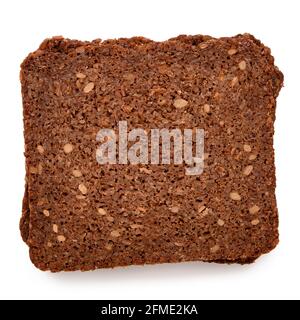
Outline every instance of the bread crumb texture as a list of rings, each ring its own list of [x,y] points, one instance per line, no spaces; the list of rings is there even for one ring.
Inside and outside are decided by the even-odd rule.
[[[269,49],[251,35],[246,34],[233,37],[215,39],[208,36],[180,36],[159,43],[140,37],[88,42],[65,39],[60,36],[45,40],[36,51],[30,54],[21,65],[21,78],[24,115],[26,170],[26,184],[20,228],[22,236],[30,248],[30,257],[35,266],[43,270],[59,271],[86,270],[132,265],[190,261],[204,261],[228,263],[248,263],[273,249],[278,242],[278,221],[275,194],[275,178],[273,140],[276,100],[283,83],[283,75],[275,65]],[[96,151],[99,143],[95,137],[101,128],[115,129],[121,120],[127,120],[128,129],[141,128],[148,132],[153,128],[205,129],[205,162],[203,174],[197,176],[185,176],[184,165],[99,165],[96,160]]]

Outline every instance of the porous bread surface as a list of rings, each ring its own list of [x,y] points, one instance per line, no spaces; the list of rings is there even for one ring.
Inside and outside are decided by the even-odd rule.
[[[206,36],[181,36],[162,42],[155,42],[141,37],[104,41],[80,42],[57,37],[45,40],[38,50],[28,56],[20,67],[24,113],[26,170],[26,188],[20,225],[22,237],[29,247],[31,260],[39,269],[52,271],[81,270],[129,265],[202,260],[211,262],[246,263],[273,249],[278,242],[278,219],[275,195],[275,176],[273,142],[276,99],[283,82],[283,76],[274,64],[270,50],[249,34],[217,39]],[[117,129],[118,121],[128,121],[128,129],[137,128],[148,130],[154,128],[200,128],[205,130],[205,171],[199,176],[185,176],[185,165],[99,165],[96,160],[97,141],[96,134],[102,128]]]

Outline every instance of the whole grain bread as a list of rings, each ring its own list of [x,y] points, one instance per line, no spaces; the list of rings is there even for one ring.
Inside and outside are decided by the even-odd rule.
[[[276,98],[283,83],[283,75],[275,65],[269,49],[251,35],[245,34],[229,38],[214,38],[206,36],[179,36],[163,42],[156,42],[140,37],[115,40],[84,42],[55,37],[44,41],[39,48],[25,59],[21,67],[21,78],[24,114],[26,170],[26,184],[20,228],[23,239],[29,245],[31,261],[42,270],[60,271],[83,270],[130,265],[202,260],[212,262],[247,263],[272,250],[278,242],[278,218],[275,195],[275,176],[273,142]],[[129,128],[142,128],[147,131],[152,128],[201,128],[205,130],[205,171],[199,176],[186,176],[182,165],[144,165],[100,164],[96,162],[97,132],[102,128],[115,128],[121,120],[127,120]]]

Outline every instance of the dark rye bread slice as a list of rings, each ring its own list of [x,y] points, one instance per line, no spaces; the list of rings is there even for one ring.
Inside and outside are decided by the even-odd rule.
[[[213,262],[246,263],[273,249],[278,242],[278,220],[275,195],[275,176],[273,142],[276,99],[283,82],[283,76],[275,66],[269,50],[251,35],[245,34],[230,38],[215,39],[207,36],[180,36],[161,43],[139,38],[86,42],[55,38],[44,41],[38,50],[28,56],[21,66],[21,78],[24,112],[26,171],[26,184],[20,228],[23,239],[29,245],[31,261],[40,269],[53,271],[82,270],[138,264],[203,260]],[[205,130],[205,166],[201,176],[186,176],[183,165],[99,165],[96,160],[96,134],[100,128],[116,128],[120,120],[128,120],[128,128],[201,128]],[[184,99],[188,104],[182,108],[176,108],[176,99]]]

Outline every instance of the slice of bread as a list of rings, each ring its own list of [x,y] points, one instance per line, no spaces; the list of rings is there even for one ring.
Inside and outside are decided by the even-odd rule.
[[[269,49],[248,33],[230,38],[215,39],[207,36],[180,36],[160,43],[139,37],[104,41],[80,42],[57,37],[45,40],[38,50],[28,56],[20,67],[24,113],[26,170],[26,189],[23,202],[23,212],[20,224],[21,234],[30,249],[30,257],[35,266],[43,270],[60,271],[83,270],[130,265],[202,260],[212,262],[247,263],[272,250],[278,242],[278,219],[275,195],[275,176],[273,142],[276,98],[283,83],[283,75],[275,66]],[[120,121],[127,121],[128,131],[138,127],[148,134],[151,129],[204,129],[204,169],[201,175],[186,175],[186,164],[150,164],[99,164],[96,157],[99,144],[97,133],[104,128],[116,130]]]

